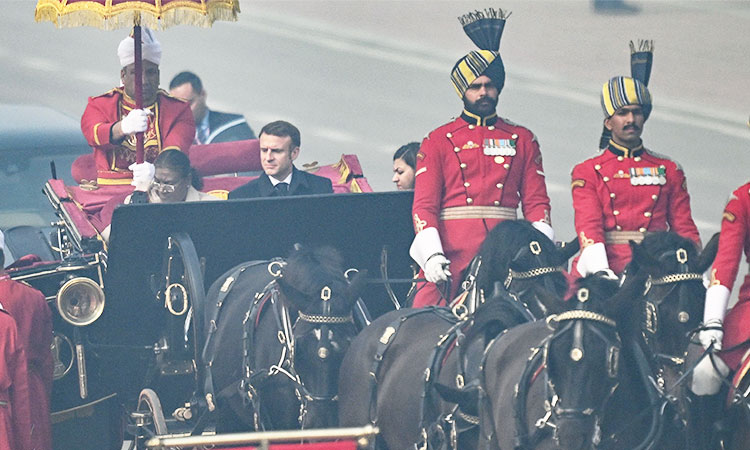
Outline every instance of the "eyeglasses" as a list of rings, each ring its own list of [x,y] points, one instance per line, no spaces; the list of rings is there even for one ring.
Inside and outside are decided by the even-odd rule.
[[[176,187],[182,180],[178,181],[173,184],[166,183],[162,183],[155,180],[152,180],[151,184],[152,188],[166,194],[172,193],[175,191]]]

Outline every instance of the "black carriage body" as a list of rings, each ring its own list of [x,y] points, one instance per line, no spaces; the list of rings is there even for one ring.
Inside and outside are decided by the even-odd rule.
[[[382,249],[388,250],[388,275],[392,278],[412,278],[413,272],[408,252],[413,236],[411,220],[412,192],[390,192],[382,193],[324,195],[193,203],[126,205],[117,208],[114,214],[108,256],[108,268],[104,281],[107,304],[102,317],[89,327],[89,336],[102,362],[102,375],[124,399],[135,399],[143,387],[153,387],[161,397],[167,389],[165,410],[169,411],[170,396],[181,403],[190,397],[194,375],[179,382],[167,381],[165,369],[186,375],[192,365],[191,354],[180,347],[180,333],[184,333],[185,316],[176,317],[166,309],[162,295],[156,295],[164,277],[166,245],[170,236],[185,233],[191,238],[201,262],[205,289],[224,272],[243,261],[268,259],[287,256],[295,245],[329,245],[340,251],[347,267],[368,271],[370,278],[380,278]],[[372,284],[361,297],[374,317],[393,308],[382,284]],[[400,284],[393,286],[399,298],[403,298],[409,286]],[[170,349],[155,349],[166,344]],[[165,341],[164,334],[173,336]]]

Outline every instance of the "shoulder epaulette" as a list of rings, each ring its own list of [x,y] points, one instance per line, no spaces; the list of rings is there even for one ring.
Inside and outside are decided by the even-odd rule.
[[[110,97],[114,95],[120,95],[124,92],[122,87],[116,87],[104,93],[94,97],[92,98],[105,97]]]
[[[184,103],[188,103],[187,101],[179,97],[177,97],[173,95],[167,91],[162,89],[158,89],[158,94],[160,94],[171,99]]]

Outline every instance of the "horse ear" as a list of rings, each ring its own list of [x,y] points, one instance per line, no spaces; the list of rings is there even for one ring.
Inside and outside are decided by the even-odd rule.
[[[644,272],[632,271],[629,268],[626,272],[625,278],[622,284],[618,290],[606,303],[605,309],[607,314],[613,317],[619,317],[623,314],[632,314],[632,310],[635,300],[639,298],[643,293],[648,274]]]
[[[698,259],[696,270],[698,273],[702,273],[706,271],[710,266],[713,262],[716,256],[718,250],[719,242],[719,237],[720,233],[716,232],[712,237],[700,253]]]
[[[567,261],[577,253],[580,249],[580,240],[576,237],[570,241],[561,243],[561,247],[558,249],[558,253],[561,257],[563,261]]]

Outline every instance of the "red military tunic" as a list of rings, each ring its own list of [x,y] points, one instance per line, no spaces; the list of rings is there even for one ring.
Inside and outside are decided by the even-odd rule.
[[[31,450],[31,420],[28,385],[28,379],[26,359],[22,346],[18,339],[16,323],[9,313],[0,307],[0,450]]]
[[[738,274],[742,252],[746,254],[746,260],[750,263],[750,182],[734,191],[725,207],[722,220],[718,251],[711,270],[711,285],[723,285],[731,292]],[[724,321],[724,329],[723,348],[728,349],[750,339],[750,274],[746,274],[740,289],[738,302],[727,314]],[[722,357],[730,368],[735,369],[749,345],[744,345],[735,350],[722,353]]]
[[[454,279],[450,296],[455,295],[461,274],[476,254],[488,231],[503,220],[516,218],[516,210],[521,202],[524,217],[531,222],[542,221],[550,224],[550,201],[547,193],[539,144],[531,131],[494,115],[483,118],[464,111],[460,117],[436,129],[425,138],[418,153],[412,214],[416,233],[433,226],[437,229]],[[417,292],[414,307],[440,303],[440,296],[434,283],[428,283]]]
[[[572,172],[572,194],[575,213],[575,228],[582,248],[600,242],[604,242],[610,269],[621,274],[631,257],[631,250],[627,240],[640,240],[647,231],[672,231],[700,245],[700,236],[691,214],[690,200],[683,171],[677,163],[640,146],[631,150],[610,141],[609,147],[596,156],[576,165]],[[577,258],[573,261],[572,274],[577,275]]]
[[[51,351],[52,337],[52,322],[51,313],[44,296],[41,292],[20,282],[13,281],[7,275],[0,278],[0,301],[16,322],[18,333],[18,340],[25,353],[28,367],[28,384],[31,413],[32,433],[31,438],[33,450],[52,450],[50,414],[50,398],[53,381],[53,360]]]
[[[94,150],[99,185],[125,185],[130,184],[133,175],[127,167],[136,161],[136,142],[134,136],[127,138],[120,144],[111,143],[110,139],[112,126],[135,108],[135,102],[127,96],[121,86],[97,97],[91,97],[81,119],[81,128],[89,144]],[[195,136],[195,123],[188,103],[171,96],[163,90],[159,90],[156,102],[146,108],[154,114],[150,117],[148,128],[144,135],[144,161],[153,162],[161,151],[173,149],[187,152]]]

